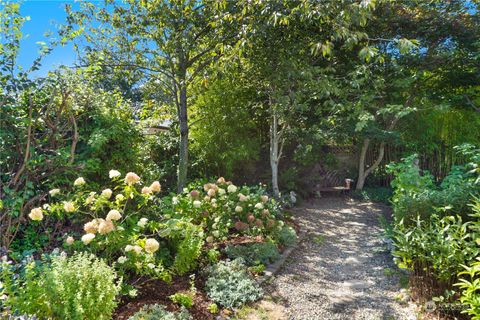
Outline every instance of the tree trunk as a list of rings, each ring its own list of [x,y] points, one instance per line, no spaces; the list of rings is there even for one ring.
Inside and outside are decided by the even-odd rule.
[[[366,138],[365,137],[361,150],[359,160],[359,168],[357,182],[356,186],[356,190],[362,190],[364,186],[365,178],[365,166],[366,154],[370,143],[370,139]]]
[[[272,179],[272,186],[274,197],[277,198],[281,195],[280,194],[278,183],[278,165],[280,156],[279,153],[279,147],[278,124],[278,117],[275,110],[272,115],[272,121],[270,131],[270,160]]]
[[[179,91],[179,100],[178,113],[180,129],[179,157],[178,171],[177,176],[177,192],[181,193],[186,184],[187,179],[188,157],[188,139],[189,129],[188,125],[187,102],[187,89],[185,83],[181,83]]]
[[[375,170],[380,164],[383,159],[385,150],[385,141],[380,143],[378,155],[374,163],[367,169],[365,169],[365,165],[366,155],[368,148],[370,144],[370,139],[365,137],[362,147],[359,160],[359,171],[358,180],[356,186],[356,190],[362,190],[364,186],[365,181],[369,174]]]

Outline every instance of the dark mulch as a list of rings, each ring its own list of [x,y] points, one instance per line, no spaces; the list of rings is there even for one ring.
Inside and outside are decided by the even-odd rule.
[[[169,311],[177,311],[181,308],[172,302],[168,297],[180,291],[188,291],[190,288],[190,280],[188,276],[183,276],[181,277],[175,277],[170,284],[160,280],[153,280],[146,283],[139,289],[139,293],[137,297],[123,300],[113,315],[113,319],[120,320],[126,320],[140,309],[142,306],[150,304],[164,304]],[[215,318],[207,309],[211,302],[202,290],[204,286],[203,279],[197,279],[195,285],[197,292],[194,301],[194,305],[189,311],[194,319],[210,320]]]

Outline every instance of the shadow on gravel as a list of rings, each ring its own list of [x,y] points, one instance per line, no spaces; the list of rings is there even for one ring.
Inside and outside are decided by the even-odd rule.
[[[380,237],[382,230],[379,224],[379,215],[388,213],[385,206],[359,202],[344,198],[323,198],[292,210],[293,215],[307,235],[280,271],[268,289],[273,296],[281,300],[285,306],[289,319],[408,319],[412,311],[396,302],[395,297],[400,288],[396,277],[385,275],[385,269],[394,268],[392,258],[384,248]]]

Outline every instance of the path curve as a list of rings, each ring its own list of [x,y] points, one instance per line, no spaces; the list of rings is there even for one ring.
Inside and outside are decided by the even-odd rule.
[[[304,232],[307,232],[305,239],[301,242],[275,277],[271,285],[267,288],[271,295],[285,308],[286,319],[307,320],[361,319],[410,320],[415,318],[414,304],[401,304],[396,300],[400,291],[399,275],[391,270],[396,270],[391,257],[381,238],[382,230],[378,217],[385,213],[388,208],[381,205],[338,197],[339,198],[322,198],[292,210],[295,217]]]

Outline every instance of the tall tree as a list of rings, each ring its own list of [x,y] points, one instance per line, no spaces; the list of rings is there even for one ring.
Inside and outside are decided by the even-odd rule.
[[[180,193],[186,183],[187,177],[189,142],[189,117],[188,113],[191,85],[204,76],[205,69],[218,58],[228,44],[234,40],[235,30],[235,21],[231,11],[235,9],[234,4],[225,1],[167,0],[126,0],[122,2],[112,1],[105,1],[103,5],[98,5],[88,2],[83,2],[80,11],[73,11],[71,7],[67,7],[69,25],[64,29],[65,34],[74,34],[84,50],[81,54],[85,56],[93,67],[108,68],[113,71],[134,72],[144,74],[140,82],[149,80],[158,84],[158,88],[168,97],[168,101],[158,101],[159,107],[164,103],[175,104],[179,123],[180,139],[177,189]]]
[[[328,100],[332,90],[329,86],[330,77],[339,65],[334,56],[344,51],[357,51],[368,37],[363,30],[374,8],[374,1],[357,2],[348,0],[316,2],[306,1],[295,2],[261,1],[249,1],[245,7],[252,12],[245,33],[245,41],[240,43],[244,45],[243,56],[247,60],[252,81],[256,81],[258,90],[263,94],[264,99],[262,103],[266,108],[270,117],[269,148],[272,188],[276,198],[280,195],[278,180],[279,164],[282,157],[283,147],[293,128],[298,127],[308,108],[311,114],[319,114],[323,103]]]
[[[415,110],[421,111],[436,108],[454,107],[462,104],[466,106],[475,108],[475,88],[479,85],[478,66],[478,50],[480,36],[478,8],[478,3],[461,0],[452,0],[446,1],[434,0],[426,2],[409,1],[395,2],[383,2],[378,7],[377,18],[368,26],[369,46],[360,52],[366,63],[354,77],[358,86],[358,103],[352,104],[354,113],[357,117],[356,136],[360,138],[359,173],[356,188],[361,190],[367,177],[378,168],[384,157],[386,145],[398,134],[397,125],[403,117]],[[366,153],[373,143],[377,144],[375,159],[372,163],[366,163]]]

